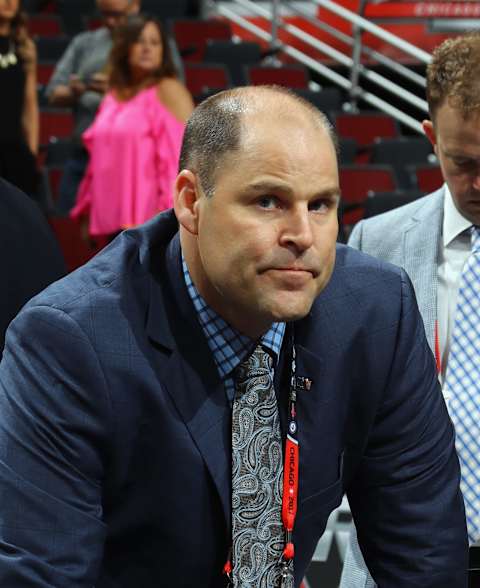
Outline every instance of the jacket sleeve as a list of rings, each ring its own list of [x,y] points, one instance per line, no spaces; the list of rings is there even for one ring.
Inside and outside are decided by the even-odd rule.
[[[381,588],[437,588],[441,587],[464,588],[468,584],[466,575],[468,551],[463,500],[459,487],[460,471],[454,445],[454,432],[437,379],[433,356],[426,341],[423,325],[410,281],[402,269],[401,312],[396,329],[396,343],[387,384],[373,422],[366,447],[360,458],[360,465],[347,491],[362,553],[373,578]]]
[[[362,239],[363,225],[363,221],[359,221],[354,227],[351,233],[347,244],[355,249],[362,250]]]
[[[106,465],[110,402],[100,364],[89,340],[73,319],[62,311],[46,306],[29,306],[15,320],[7,332],[6,345],[0,371],[0,586],[31,588],[90,588],[95,585],[102,557],[106,526],[102,520],[102,482]]]

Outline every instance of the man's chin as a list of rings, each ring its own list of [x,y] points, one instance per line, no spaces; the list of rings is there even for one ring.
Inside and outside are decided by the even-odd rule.
[[[304,318],[310,311],[313,304],[313,300],[309,301],[305,301],[301,303],[279,305],[272,309],[272,316],[273,322],[293,322]]]

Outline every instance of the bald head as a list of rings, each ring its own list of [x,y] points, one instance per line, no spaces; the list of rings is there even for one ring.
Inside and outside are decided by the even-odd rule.
[[[97,0],[97,4],[98,10],[102,16],[104,24],[111,32],[124,22],[126,17],[133,14],[137,14],[140,9],[140,0]]]
[[[268,123],[277,125],[288,120],[295,120],[299,126],[316,127],[328,135],[336,147],[337,143],[333,128],[325,115],[307,101],[286,88],[278,86],[257,86],[236,88],[219,93],[202,102],[195,110],[187,123],[180,158],[180,170],[189,169],[198,175],[203,190],[209,196],[213,196],[216,173],[225,155],[232,155],[242,149],[243,145],[259,126]]]

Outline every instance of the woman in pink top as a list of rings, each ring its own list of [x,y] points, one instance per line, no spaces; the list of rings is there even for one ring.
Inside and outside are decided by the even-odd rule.
[[[185,121],[193,109],[193,101],[186,87],[176,78],[168,46],[164,41],[161,24],[153,18],[135,15],[116,31],[109,64],[109,91],[105,97],[93,123],[82,137],[90,155],[90,162],[77,195],[77,202],[71,213],[72,218],[88,217],[90,236],[111,235],[125,228],[137,225],[151,218],[157,213],[172,206],[173,183],[178,171],[178,162]]]

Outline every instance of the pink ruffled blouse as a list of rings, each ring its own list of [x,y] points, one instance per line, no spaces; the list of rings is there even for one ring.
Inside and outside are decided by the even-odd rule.
[[[158,212],[171,207],[173,203],[173,183],[178,171],[178,160],[185,125],[176,119],[159,100],[156,86],[140,92],[129,101],[118,101],[111,92],[106,95],[93,123],[83,134],[83,140],[90,155],[90,161],[78,191],[76,204],[70,215],[75,218],[89,213],[89,231],[91,235],[108,235],[129,227],[138,225],[151,218]]]

